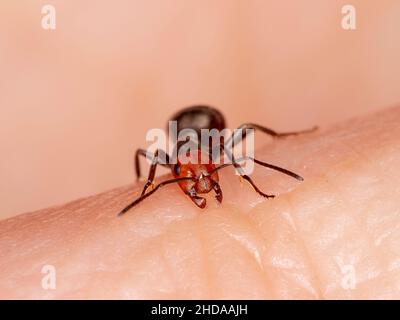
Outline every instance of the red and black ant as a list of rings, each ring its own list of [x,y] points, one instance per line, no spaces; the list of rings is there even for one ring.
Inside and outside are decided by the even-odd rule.
[[[171,163],[169,155],[160,149],[158,149],[152,154],[143,149],[137,149],[135,156],[135,163],[136,175],[139,180],[141,174],[139,157],[143,156],[152,160],[147,181],[139,197],[123,209],[119,214],[120,216],[142,201],[150,196],[163,186],[174,183],[178,183],[183,192],[200,208],[206,207],[206,199],[198,195],[208,193],[213,190],[217,201],[222,202],[222,192],[219,182],[218,170],[228,166],[233,165],[239,175],[250,183],[256,192],[262,196],[268,198],[273,198],[274,195],[265,194],[259,189],[249,176],[245,174],[239,162],[243,160],[251,160],[257,164],[280,172],[290,176],[300,181],[305,180],[295,173],[283,168],[267,163],[258,160],[251,157],[244,157],[240,159],[235,159],[231,154],[231,162],[222,164],[217,166],[211,161],[207,163],[201,163],[200,161],[183,163],[177,157],[177,163]],[[201,129],[214,129],[221,131],[226,128],[225,124],[225,120],[221,112],[214,108],[200,105],[186,108],[175,114],[170,121],[176,121],[178,135],[181,130],[188,129],[193,129],[200,138]],[[232,134],[225,143],[220,142],[217,146],[212,146],[223,152],[228,151],[223,147],[229,145],[233,147],[245,138],[246,134],[246,129],[257,130],[261,131],[275,138],[283,137],[311,132],[317,129],[316,127],[308,130],[294,132],[278,133],[268,128],[252,123],[244,123]],[[174,178],[160,182],[151,191],[146,192],[149,187],[153,185],[155,177],[157,165],[161,165],[170,169]],[[205,153],[203,149],[199,147],[195,151],[200,158],[205,157],[211,160],[212,149]],[[179,151],[182,145],[182,141],[178,141],[175,147]],[[166,159],[166,162],[159,160]]]

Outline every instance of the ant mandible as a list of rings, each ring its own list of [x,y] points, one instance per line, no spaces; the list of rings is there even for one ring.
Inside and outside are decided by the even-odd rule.
[[[180,162],[178,157],[176,165],[170,162],[170,156],[159,148],[152,154],[143,149],[137,149],[135,156],[135,163],[136,175],[139,180],[141,174],[139,157],[143,156],[152,160],[147,181],[139,197],[123,209],[119,214],[119,217],[164,186],[173,183],[178,183],[183,192],[200,208],[206,207],[206,199],[197,195],[208,193],[213,190],[217,201],[221,203],[223,198],[217,171],[227,166],[232,165],[241,177],[249,182],[256,192],[262,196],[268,198],[273,198],[274,195],[265,194],[259,189],[249,176],[244,173],[243,169],[239,163],[242,160],[251,160],[257,164],[280,172],[290,176],[300,181],[305,180],[295,173],[283,168],[248,157],[236,159],[231,155],[231,162],[222,164],[217,167],[212,161],[206,164],[189,162],[185,164]],[[221,112],[216,109],[209,106],[198,105],[185,108],[174,115],[170,121],[176,121],[178,135],[181,130],[188,129],[193,129],[199,137],[202,129],[217,129],[219,132],[226,128],[225,124],[225,120]],[[239,131],[237,131],[230,136],[226,144],[221,143],[217,146],[222,152],[226,152],[224,145],[231,143],[232,148],[246,137],[245,129],[258,130],[275,138],[285,137],[295,135],[312,132],[318,128],[316,127],[306,130],[294,132],[279,133],[266,127],[252,123],[244,123],[238,127]],[[155,177],[157,165],[161,165],[170,169],[174,178],[160,182],[151,191],[146,192],[149,187],[153,185]],[[196,151],[200,157],[207,157],[211,158],[212,150],[206,154],[199,147]],[[176,147],[178,151],[182,144],[178,141]],[[166,163],[159,160],[166,159]]]

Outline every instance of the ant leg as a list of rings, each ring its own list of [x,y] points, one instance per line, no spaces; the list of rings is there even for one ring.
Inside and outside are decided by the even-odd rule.
[[[220,153],[225,154],[231,159],[231,163],[225,163],[213,170],[216,171],[232,164],[241,177],[249,182],[257,193],[264,197],[269,198],[274,198],[276,195],[269,195],[262,192],[256,185],[249,176],[245,174],[240,164],[236,162],[233,153],[230,152],[230,150],[225,148],[226,144],[227,147],[229,142],[233,139],[233,134],[231,137],[225,145],[221,145],[219,147]],[[302,181],[303,179],[302,177],[286,169],[270,164],[261,161],[248,156],[240,159],[241,160],[251,159],[258,164],[291,176],[296,179]],[[311,132],[317,128],[311,130],[294,133],[286,133],[280,134],[274,133],[280,135],[301,134],[299,133]],[[232,148],[233,151],[234,144]],[[265,128],[268,130],[270,129]]]
[[[300,131],[279,133],[273,130],[263,126],[257,124],[251,123],[245,123],[241,125],[240,125],[237,132],[232,134],[228,141],[226,145],[229,145],[232,141],[233,139],[233,144],[232,147],[234,147],[239,141],[243,140],[246,136],[246,129],[249,129],[258,130],[275,138],[288,137],[286,136],[298,135],[308,133],[310,133],[318,129],[317,125],[310,129]]]
[[[232,165],[234,166],[236,170],[242,178],[248,181],[252,186],[257,193],[264,197],[269,198],[273,198],[276,196],[274,195],[269,195],[262,192],[256,185],[248,175],[244,174],[244,172],[241,166],[233,159]]]
[[[145,194],[149,186],[153,184],[154,178],[155,178],[156,170],[158,164],[162,165],[164,164],[160,162],[159,154],[161,150],[157,149],[154,154],[153,157],[152,163],[149,170],[149,173],[147,181],[143,188],[141,195],[142,196]],[[163,154],[167,157],[166,159],[168,163],[169,163],[169,159],[166,153]],[[170,164],[166,164],[169,168],[170,166]]]
[[[245,160],[251,160],[255,163],[260,165],[271,169],[282,173],[292,177],[300,181],[302,181],[305,179],[293,172],[284,168],[264,162],[256,159],[249,156],[245,156],[236,160],[235,162],[239,162]],[[219,170],[228,166],[233,165],[233,163],[227,163],[219,166],[210,171],[209,174],[211,174]]]
[[[246,180],[252,185],[256,192],[265,197],[270,198],[276,197],[273,195],[269,195],[264,193],[260,190],[258,188],[248,175],[245,175],[243,170],[239,163],[234,159],[233,155],[231,155],[232,163],[225,163],[213,169],[209,174],[211,174],[215,172],[228,166],[233,165],[240,176]],[[260,165],[269,168],[287,175],[292,177],[300,181],[304,180],[302,177],[295,173],[286,169],[264,162],[248,156],[244,156],[246,157],[239,158],[238,161],[251,160]],[[222,152],[224,150],[222,146],[221,148]],[[222,192],[221,194],[221,200],[222,198]]]
[[[154,155],[148,152],[144,149],[137,149],[135,155],[135,170],[137,179],[138,181],[141,176],[140,164],[139,157],[140,156],[142,156],[146,158],[154,158]],[[168,154],[161,150],[158,150],[161,155],[166,161],[166,163],[158,163],[164,166],[169,168],[171,167],[170,163],[169,156]]]
[[[206,199],[202,197],[198,196],[197,192],[196,192],[193,188],[189,190],[187,194],[188,194],[191,199],[198,207],[202,209],[205,208],[206,204]]]
[[[215,182],[214,183],[213,190],[214,190],[216,195],[215,196],[216,200],[221,203],[223,198],[222,190],[221,189],[219,183]]]
[[[153,157],[152,163],[149,170],[149,173],[147,181],[143,188],[141,195],[142,196],[145,194],[149,186],[152,185],[154,180],[157,166],[158,162],[158,156],[159,150],[157,149],[154,154]]]
[[[137,180],[139,180],[141,176],[140,163],[139,156],[142,156],[147,157],[147,151],[143,149],[137,149],[135,155],[135,168],[136,176]]]
[[[251,123],[246,123],[241,125],[238,129],[244,129],[242,130],[248,129],[252,129],[261,131],[273,137],[284,137],[289,136],[302,134],[306,133],[310,133],[318,129],[318,127],[316,126],[312,127],[314,128],[299,131],[279,133],[273,130],[263,126],[257,124]]]
[[[176,178],[160,182],[154,189],[142,195],[127,206],[117,215],[121,216],[131,209],[133,207],[145,199],[150,196],[163,186],[173,183],[175,183],[186,180],[193,180],[193,178],[185,177],[181,177],[183,178]]]

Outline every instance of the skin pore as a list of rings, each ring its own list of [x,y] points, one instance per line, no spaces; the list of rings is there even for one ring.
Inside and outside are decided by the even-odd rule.
[[[0,221],[0,299],[60,298],[190,299],[262,299],[303,298],[307,299],[368,298],[400,298],[400,108],[397,107],[360,117],[314,133],[267,142],[256,154],[257,158],[292,170],[305,178],[303,183],[270,170],[257,166],[252,177],[261,190],[278,196],[274,199],[265,199],[256,194],[248,183],[240,181],[231,167],[220,171],[220,182],[224,197],[222,204],[216,203],[212,193],[207,195],[207,207],[203,210],[196,207],[182,192],[177,185],[166,186],[122,217],[117,219],[118,212],[140,193],[144,182],[120,188],[62,205]],[[57,288],[46,290],[42,286],[42,268],[47,265],[55,266]],[[168,175],[159,178],[156,182],[172,177]],[[265,139],[259,132],[256,139]]]

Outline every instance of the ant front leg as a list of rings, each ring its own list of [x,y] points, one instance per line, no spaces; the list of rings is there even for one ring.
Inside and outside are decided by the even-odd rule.
[[[189,190],[187,194],[191,199],[198,207],[202,209],[205,208],[206,204],[206,199],[202,197],[198,196],[197,192],[193,189],[193,188]]]
[[[257,193],[266,198],[273,198],[276,196],[274,195],[269,195],[262,192],[256,185],[248,175],[244,174],[243,168],[241,167],[239,163],[235,162],[235,159],[232,158],[232,164],[241,177],[249,182]]]
[[[148,159],[148,158],[152,158],[154,160],[155,155],[149,152],[144,149],[137,149],[135,155],[135,171],[137,180],[139,180],[141,176],[140,163],[139,157],[142,156]],[[169,155],[163,151],[157,148],[156,153],[157,151],[166,163],[162,162],[157,163],[166,167],[171,168],[169,157]]]
[[[142,191],[141,196],[143,196],[146,192],[148,188],[148,187],[152,185],[155,177],[157,165],[159,164],[167,167],[170,168],[171,166],[169,163],[169,156],[161,150],[157,149],[153,155],[152,156],[152,163],[149,170],[149,173],[147,181]],[[146,157],[150,154],[145,150],[143,149],[138,149],[136,153],[135,159],[135,163],[137,178],[141,177],[140,176],[139,154],[140,155],[142,155]],[[163,153],[164,159],[160,159],[159,153]],[[168,161],[165,164],[164,161]]]

